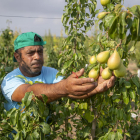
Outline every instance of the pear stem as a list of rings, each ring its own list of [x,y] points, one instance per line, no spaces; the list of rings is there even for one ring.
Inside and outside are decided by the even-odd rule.
[[[102,45],[101,44],[100,42],[99,45],[100,45],[102,49],[104,49]]]
[[[122,39],[118,45],[117,43],[116,50],[120,45],[121,47],[122,41]]]

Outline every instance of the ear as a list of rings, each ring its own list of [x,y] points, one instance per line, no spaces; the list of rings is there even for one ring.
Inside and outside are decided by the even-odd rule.
[[[18,53],[14,52],[14,56],[18,63],[19,63],[21,58],[20,59],[20,55]]]

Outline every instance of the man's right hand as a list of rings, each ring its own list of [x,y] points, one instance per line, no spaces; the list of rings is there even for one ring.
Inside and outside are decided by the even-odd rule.
[[[86,94],[90,92],[96,88],[98,84],[96,81],[95,83],[93,78],[77,78],[80,77],[83,75],[84,71],[84,69],[81,69],[81,70],[77,72],[72,74],[66,79],[65,78],[65,83],[64,88],[65,86],[65,92],[67,95],[69,97],[73,95],[76,96],[81,96]]]

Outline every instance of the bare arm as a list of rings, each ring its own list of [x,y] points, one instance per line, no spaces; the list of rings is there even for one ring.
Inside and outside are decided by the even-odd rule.
[[[97,83],[93,81],[95,80],[91,78],[76,78],[76,76],[77,75],[78,77],[82,76],[84,72],[84,69],[79,70],[81,71],[76,72],[76,74],[75,76],[75,74],[70,75],[68,78],[57,83],[53,84],[32,84],[34,85],[24,84],[22,85],[17,88],[12,95],[12,100],[14,101],[21,102],[21,101],[27,91],[28,92],[33,91],[33,92],[39,99],[43,99],[42,98],[41,94],[45,94],[48,98],[48,103],[54,101],[63,97],[69,97],[71,95],[75,96],[79,96],[79,97],[84,95],[90,92],[97,87]],[[92,83],[90,84],[85,84],[87,83]]]
[[[83,99],[88,98],[98,93],[101,93],[107,90],[113,86],[114,86],[115,82],[115,76],[112,76],[109,80],[105,80],[100,76],[98,79],[98,83],[96,82],[91,78],[76,78],[76,74],[79,77],[83,75],[84,71],[84,69],[81,69],[78,73],[77,71],[75,76],[75,74],[70,75],[67,79],[61,81],[55,84],[33,84],[35,85],[24,84],[18,87],[14,92],[12,96],[12,100],[14,101],[21,102],[21,100],[24,96],[26,92],[34,91],[33,92],[39,99],[43,99],[42,98],[41,94],[45,94],[48,98],[48,103],[59,99],[63,97],[67,97],[77,99]],[[102,70],[101,71],[102,73]]]

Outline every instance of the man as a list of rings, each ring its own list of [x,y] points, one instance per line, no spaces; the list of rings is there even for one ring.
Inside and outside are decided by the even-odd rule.
[[[8,74],[5,77],[3,81],[1,86],[2,90],[2,92],[4,96],[8,102],[5,105],[6,110],[8,110],[12,108],[17,108],[19,107],[17,103],[21,101],[27,91],[28,92],[33,91],[33,92],[39,99],[43,99],[42,98],[41,94],[45,94],[48,98],[48,103],[59,99],[63,97],[67,97],[77,99],[82,99],[90,97],[94,95],[95,94],[103,92],[107,90],[114,85],[115,81],[115,77],[113,76],[108,80],[103,80],[100,76],[98,79],[98,84],[96,81],[95,83],[93,78],[76,78],[82,76],[84,72],[84,68],[79,71],[75,73],[70,75],[66,80],[59,76],[56,80],[56,78],[57,70],[53,68],[43,66],[44,61],[43,56],[43,45],[45,45],[46,44],[38,34],[32,32],[28,32],[22,34],[17,37],[14,43],[14,51],[15,49],[14,57],[14,61],[18,61],[19,67]],[[24,79],[17,77],[17,75],[21,75],[25,78]],[[37,84],[28,84],[30,83],[35,83]],[[38,80],[40,83],[36,83]],[[29,83],[27,81],[28,79]]]

